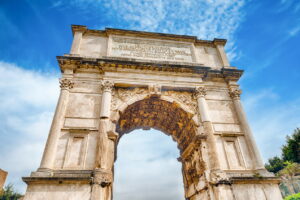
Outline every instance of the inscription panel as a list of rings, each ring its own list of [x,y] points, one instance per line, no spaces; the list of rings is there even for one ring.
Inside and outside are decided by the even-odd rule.
[[[111,56],[142,59],[153,60],[160,60],[180,62],[193,62],[193,56],[192,45],[183,43],[168,42],[159,40],[143,39],[123,37],[112,36],[111,45]]]

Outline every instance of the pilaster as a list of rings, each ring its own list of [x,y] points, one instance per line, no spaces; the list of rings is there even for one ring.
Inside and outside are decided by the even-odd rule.
[[[220,43],[218,39],[215,39],[214,42],[216,48],[218,53],[223,65],[223,67],[229,67],[230,65],[230,64],[226,55],[224,47],[224,43],[223,39]]]
[[[81,42],[83,35],[87,30],[87,27],[86,26],[76,25],[72,25],[73,40],[70,52],[70,54],[78,54],[79,56],[80,52],[80,48]]]

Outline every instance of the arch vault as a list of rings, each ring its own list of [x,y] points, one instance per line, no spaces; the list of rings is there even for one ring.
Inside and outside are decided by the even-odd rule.
[[[61,92],[45,148],[40,167],[28,177],[22,177],[28,186],[24,200],[111,200],[114,179],[113,169],[118,142],[122,135],[139,128],[147,129],[155,128],[172,137],[181,153],[178,161],[182,163],[182,172],[186,200],[282,200],[278,186],[279,180],[265,169],[240,101],[241,91],[237,83],[243,71],[230,66],[224,51],[226,40],[218,39],[211,41],[200,40],[195,37],[114,29],[90,30],[83,26],[72,26],[74,38],[70,54],[57,57],[62,73],[60,81]]]

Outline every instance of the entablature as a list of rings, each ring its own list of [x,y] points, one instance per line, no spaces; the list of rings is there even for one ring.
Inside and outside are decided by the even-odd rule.
[[[95,72],[103,74],[106,71],[115,71],[118,69],[140,70],[151,71],[159,73],[160,72],[179,73],[183,76],[186,74],[196,74],[207,80],[221,79],[232,80],[237,81],[243,75],[243,70],[236,69],[232,68],[226,68],[224,67],[219,70],[212,69],[211,67],[195,65],[195,64],[188,65],[186,64],[174,64],[167,62],[144,62],[136,61],[133,59],[127,60],[129,59],[103,58],[87,58],[68,55],[63,56],[57,56],[58,63],[63,74],[66,70],[70,70],[77,71],[75,70],[93,69]]]

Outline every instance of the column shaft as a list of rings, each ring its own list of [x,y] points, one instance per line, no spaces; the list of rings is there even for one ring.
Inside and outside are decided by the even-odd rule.
[[[99,128],[97,149],[96,164],[95,168],[101,168],[105,169],[106,163],[107,145],[109,138],[108,140],[107,133],[108,119],[100,119]]]
[[[110,156],[110,140],[107,133],[109,128],[110,118],[109,120],[110,114],[111,101],[112,95],[113,83],[105,80],[102,84],[102,95],[101,104],[99,129],[97,145],[97,153],[95,162],[94,179],[97,180],[97,176],[101,178],[103,173],[107,173],[111,174],[112,170],[110,166],[110,159],[107,158]],[[91,200],[111,200],[111,189],[112,191],[111,183],[108,185],[101,185],[103,180],[98,181],[94,181],[92,188],[91,195]]]
[[[68,104],[69,94],[68,88],[72,88],[74,84],[69,81],[69,80],[65,79],[61,80],[61,90],[57,106],[55,112],[54,116],[50,130],[45,148],[40,166],[39,170],[52,169],[53,167],[55,157],[56,153],[57,144],[59,137],[61,128],[62,128],[66,110]]]
[[[240,123],[245,133],[245,137],[248,142],[249,145],[250,143],[250,148],[256,164],[255,169],[264,169],[264,165],[259,151],[254,138],[251,130],[249,125],[244,111],[240,101],[238,98],[234,98],[233,101],[238,117]]]
[[[110,111],[112,94],[112,90],[114,85],[112,82],[108,81],[103,81],[102,84],[102,93],[101,106],[100,115],[99,132],[97,148],[97,155],[95,163],[95,168],[105,168],[107,160],[107,156],[108,137],[107,133],[109,124]]]
[[[216,139],[215,139],[213,127],[209,114],[208,106],[205,98],[204,98],[206,94],[206,91],[204,87],[200,87],[196,89],[196,93],[198,106],[198,111],[200,114],[201,120],[203,124],[204,129],[207,135],[207,140],[208,146],[210,149],[209,154],[209,158],[212,171],[213,170],[219,170],[220,168],[220,164],[217,151],[216,143]]]
[[[109,91],[105,90],[105,92],[104,90],[102,96],[101,109],[100,114],[100,118],[109,118],[110,116],[111,99],[112,98],[111,95],[111,91]]]

